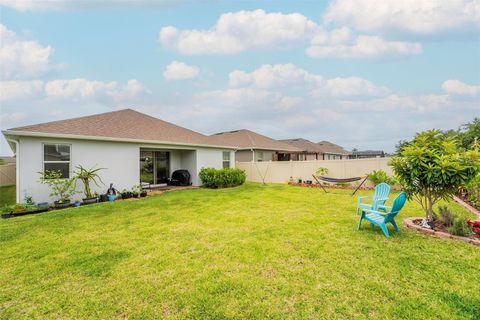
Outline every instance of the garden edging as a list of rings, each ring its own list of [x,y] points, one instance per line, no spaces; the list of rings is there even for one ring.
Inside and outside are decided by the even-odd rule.
[[[440,238],[447,239],[449,238],[464,241],[462,242],[470,243],[477,246],[480,246],[480,239],[475,239],[464,237],[456,236],[445,232],[437,231],[431,229],[427,229],[420,226],[415,223],[415,221],[420,221],[423,219],[418,217],[414,217],[412,218],[408,218],[404,220],[404,225],[408,228],[414,229],[420,232],[434,236]]]
[[[480,218],[480,211],[475,208],[469,204],[464,201],[460,198],[454,195],[453,197],[454,201],[455,201],[462,206],[468,210],[478,216],[477,217],[479,220]]]

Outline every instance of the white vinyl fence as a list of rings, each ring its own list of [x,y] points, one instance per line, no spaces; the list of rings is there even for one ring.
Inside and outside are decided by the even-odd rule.
[[[290,180],[290,177],[296,181],[299,177],[303,180],[313,180],[312,175],[321,167],[328,168],[329,172],[325,176],[336,178],[342,178],[359,177],[364,176],[374,170],[384,170],[389,176],[393,174],[392,169],[388,165],[390,158],[372,158],[368,159],[334,160],[285,161],[251,162],[236,162],[236,167],[245,170],[247,177],[247,181],[256,182],[275,183],[283,183]]]
[[[0,186],[16,185],[16,165],[14,164],[7,164],[3,165],[0,165]]]

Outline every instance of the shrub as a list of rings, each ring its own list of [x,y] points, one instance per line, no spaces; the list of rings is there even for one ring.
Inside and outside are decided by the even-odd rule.
[[[468,236],[472,234],[472,231],[471,227],[467,224],[465,220],[461,219],[456,219],[453,224],[448,230],[451,234],[459,236]]]
[[[439,212],[440,214],[435,220],[439,221],[441,224],[447,228],[450,228],[454,223],[456,219],[455,220],[455,215],[448,207],[444,206],[440,207],[439,208]]]
[[[381,170],[375,170],[368,174],[368,180],[370,180],[375,186],[381,183],[386,183],[392,185],[394,185],[396,181],[395,180],[393,177],[389,177],[385,171]]]
[[[46,170],[43,172],[39,172],[40,176],[40,182],[49,186],[51,190],[50,197],[55,197],[59,203],[70,201],[70,199],[76,192],[76,183],[77,179],[75,177],[67,179],[61,179],[62,173],[58,170]]]
[[[240,185],[244,183],[246,179],[246,175],[244,170],[233,168],[216,169],[212,168],[202,168],[199,174],[201,180],[203,185],[208,188],[220,188],[231,187]]]
[[[458,147],[455,137],[443,135],[439,130],[430,130],[416,135],[414,139],[405,146],[398,155],[393,158],[390,163],[401,185],[409,198],[415,200],[421,205],[425,212],[427,220],[433,221],[433,205],[442,199],[448,199],[458,191],[459,187],[468,184],[480,171],[480,153],[476,145],[470,150],[465,150]]]

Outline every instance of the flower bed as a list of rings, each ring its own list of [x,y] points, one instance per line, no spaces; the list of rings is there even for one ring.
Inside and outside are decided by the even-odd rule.
[[[404,220],[404,225],[408,228],[414,229],[425,234],[428,234],[440,238],[448,239],[448,238],[460,240],[469,243],[473,244],[480,247],[480,237],[476,236],[463,237],[450,234],[445,229],[441,227],[432,229],[422,227],[421,225],[423,218],[413,217],[415,218],[408,218]]]

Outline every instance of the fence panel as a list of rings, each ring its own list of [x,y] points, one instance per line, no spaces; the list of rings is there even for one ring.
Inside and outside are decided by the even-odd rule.
[[[16,185],[16,165],[14,164],[8,164],[4,165],[0,165],[0,186]]]
[[[236,162],[236,167],[245,170],[247,175],[247,181],[258,182],[265,180],[266,183],[283,183],[287,181],[291,178],[295,180],[299,178],[303,180],[312,180],[312,175],[316,172],[319,167],[326,167],[329,171],[327,176],[337,178],[345,178],[363,176],[375,170],[383,170],[389,175],[393,174],[391,167],[387,165],[390,158],[371,158],[369,159],[333,160],[286,161],[250,162]]]

